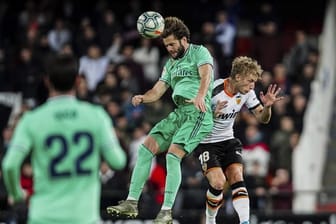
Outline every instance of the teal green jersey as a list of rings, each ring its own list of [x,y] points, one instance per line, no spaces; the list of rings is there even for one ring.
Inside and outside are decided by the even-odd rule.
[[[3,173],[9,194],[17,200],[22,196],[19,181],[19,174],[20,166],[24,158],[30,153],[33,170],[34,193],[30,199],[29,212],[29,223],[33,224],[86,223],[97,223],[100,219],[100,184],[99,173],[101,156],[115,169],[122,169],[126,163],[126,157],[115,135],[111,121],[108,115],[101,107],[77,100],[71,96],[58,96],[50,99],[44,104],[32,111],[26,112],[17,125],[8,151],[3,162]]]
[[[166,63],[163,70],[160,80],[164,81],[171,87],[173,91],[172,98],[176,105],[180,104],[179,103],[179,98],[187,99],[191,99],[195,98],[198,92],[200,84],[200,77],[198,71],[198,67],[205,64],[209,64],[213,66],[213,59],[209,51],[204,46],[200,45],[190,44],[185,54],[182,58],[178,59],[174,59],[170,58]],[[210,105],[211,98],[211,94],[213,82],[213,74],[211,74],[211,80],[205,100],[207,105]]]

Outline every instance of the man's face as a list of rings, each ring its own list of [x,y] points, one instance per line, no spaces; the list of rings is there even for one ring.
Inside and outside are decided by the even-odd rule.
[[[236,88],[238,91],[239,92],[243,94],[247,94],[249,91],[254,89],[255,88],[255,84],[257,81],[258,80],[257,77],[250,74],[246,75],[247,76],[243,76],[239,74],[236,77]]]
[[[184,45],[183,45],[186,40],[183,37],[181,40],[175,39],[177,38],[173,35],[171,35],[163,39],[163,42],[168,52],[173,59],[177,59],[182,57],[184,54],[186,49],[185,49]]]

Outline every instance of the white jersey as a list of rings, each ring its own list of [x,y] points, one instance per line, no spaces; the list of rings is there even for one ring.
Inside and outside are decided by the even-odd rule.
[[[211,102],[213,108],[215,107],[218,101],[228,101],[225,107],[221,110],[222,114],[218,117],[214,119],[214,126],[211,133],[207,137],[203,139],[201,143],[214,143],[223,141],[234,138],[233,129],[234,121],[237,115],[243,106],[244,104],[250,110],[254,109],[261,104],[257,97],[254,90],[249,91],[247,94],[236,93],[238,94],[233,95],[226,91],[227,79],[217,79],[214,83]]]

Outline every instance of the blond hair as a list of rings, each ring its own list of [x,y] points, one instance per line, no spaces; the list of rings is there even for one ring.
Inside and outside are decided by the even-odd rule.
[[[259,79],[261,79],[261,75],[263,71],[257,61],[249,57],[245,56],[239,56],[234,59],[232,63],[232,67],[230,76],[233,78],[238,74],[242,75],[243,76],[252,75],[258,78]]]

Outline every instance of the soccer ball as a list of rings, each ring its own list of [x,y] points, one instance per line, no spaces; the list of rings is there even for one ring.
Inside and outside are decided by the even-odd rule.
[[[164,18],[158,12],[152,11],[146,11],[139,16],[137,22],[137,29],[140,35],[145,38],[156,38],[160,36],[164,29]]]

